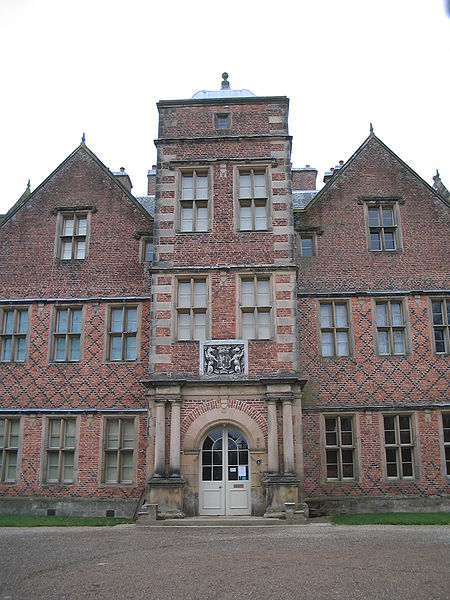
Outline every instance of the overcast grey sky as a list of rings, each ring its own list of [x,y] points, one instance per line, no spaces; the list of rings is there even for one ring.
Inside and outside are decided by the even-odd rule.
[[[0,0],[0,42],[1,72],[0,115],[1,130],[0,163],[3,174],[0,195],[0,213],[5,211],[19,198],[30,178],[33,191],[79,143],[84,131],[87,144],[112,171],[124,166],[132,179],[135,195],[146,194],[146,172],[156,160],[157,111],[155,104],[159,99],[188,98],[201,89],[219,89],[222,71],[228,71],[232,88],[247,88],[259,95],[287,95],[290,99],[290,132],[293,137],[293,166],[317,166],[321,182],[324,171],[342,159],[346,161],[369,134],[369,122],[373,122],[375,133],[430,184],[437,167],[445,184],[450,188],[449,68],[450,46],[450,19],[445,15],[444,0],[269,0],[230,0],[221,3],[208,0],[157,2],[133,0]]]

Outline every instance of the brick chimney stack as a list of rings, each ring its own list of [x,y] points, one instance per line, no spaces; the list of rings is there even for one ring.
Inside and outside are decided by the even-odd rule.
[[[120,167],[120,171],[119,172],[115,172],[113,173],[114,175],[126,189],[127,189],[130,193],[133,186],[131,180],[129,176],[126,172],[124,167]]]
[[[148,188],[147,195],[155,195],[156,191],[156,165],[152,165],[152,169],[148,171]]]
[[[307,165],[303,168],[291,168],[292,186],[292,190],[316,190],[316,185],[317,171],[315,168],[311,168],[310,165]]]

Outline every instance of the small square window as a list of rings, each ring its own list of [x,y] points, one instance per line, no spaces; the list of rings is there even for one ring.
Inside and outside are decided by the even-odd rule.
[[[228,113],[220,113],[215,115],[215,128],[219,130],[226,130],[230,128],[230,114]]]

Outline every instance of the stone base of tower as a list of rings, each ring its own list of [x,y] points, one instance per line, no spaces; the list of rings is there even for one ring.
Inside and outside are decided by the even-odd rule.
[[[157,518],[184,518],[183,505],[183,491],[186,481],[181,477],[164,477],[154,475],[147,483],[146,504],[157,505]]]
[[[265,517],[278,517],[284,515],[286,510],[286,504],[294,505],[294,508],[297,509],[299,505],[300,489],[300,479],[294,474],[266,474],[261,478],[261,482],[265,490],[266,500],[266,506]]]

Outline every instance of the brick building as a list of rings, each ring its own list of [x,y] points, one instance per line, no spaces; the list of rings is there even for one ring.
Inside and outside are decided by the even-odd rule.
[[[450,203],[439,177],[432,189],[372,133],[350,159],[325,175],[325,186],[317,192],[315,168],[291,168],[287,97],[258,97],[247,90],[231,90],[225,75],[219,92],[198,92],[189,100],[160,101],[157,162],[148,173],[148,197],[134,198],[126,171],[111,173],[83,143],[32,193],[28,190],[6,215],[0,228],[0,435],[1,445],[0,511],[133,514],[141,502],[158,505],[159,515],[279,515],[287,503],[307,503],[314,512],[416,507],[447,507],[450,489]]]

